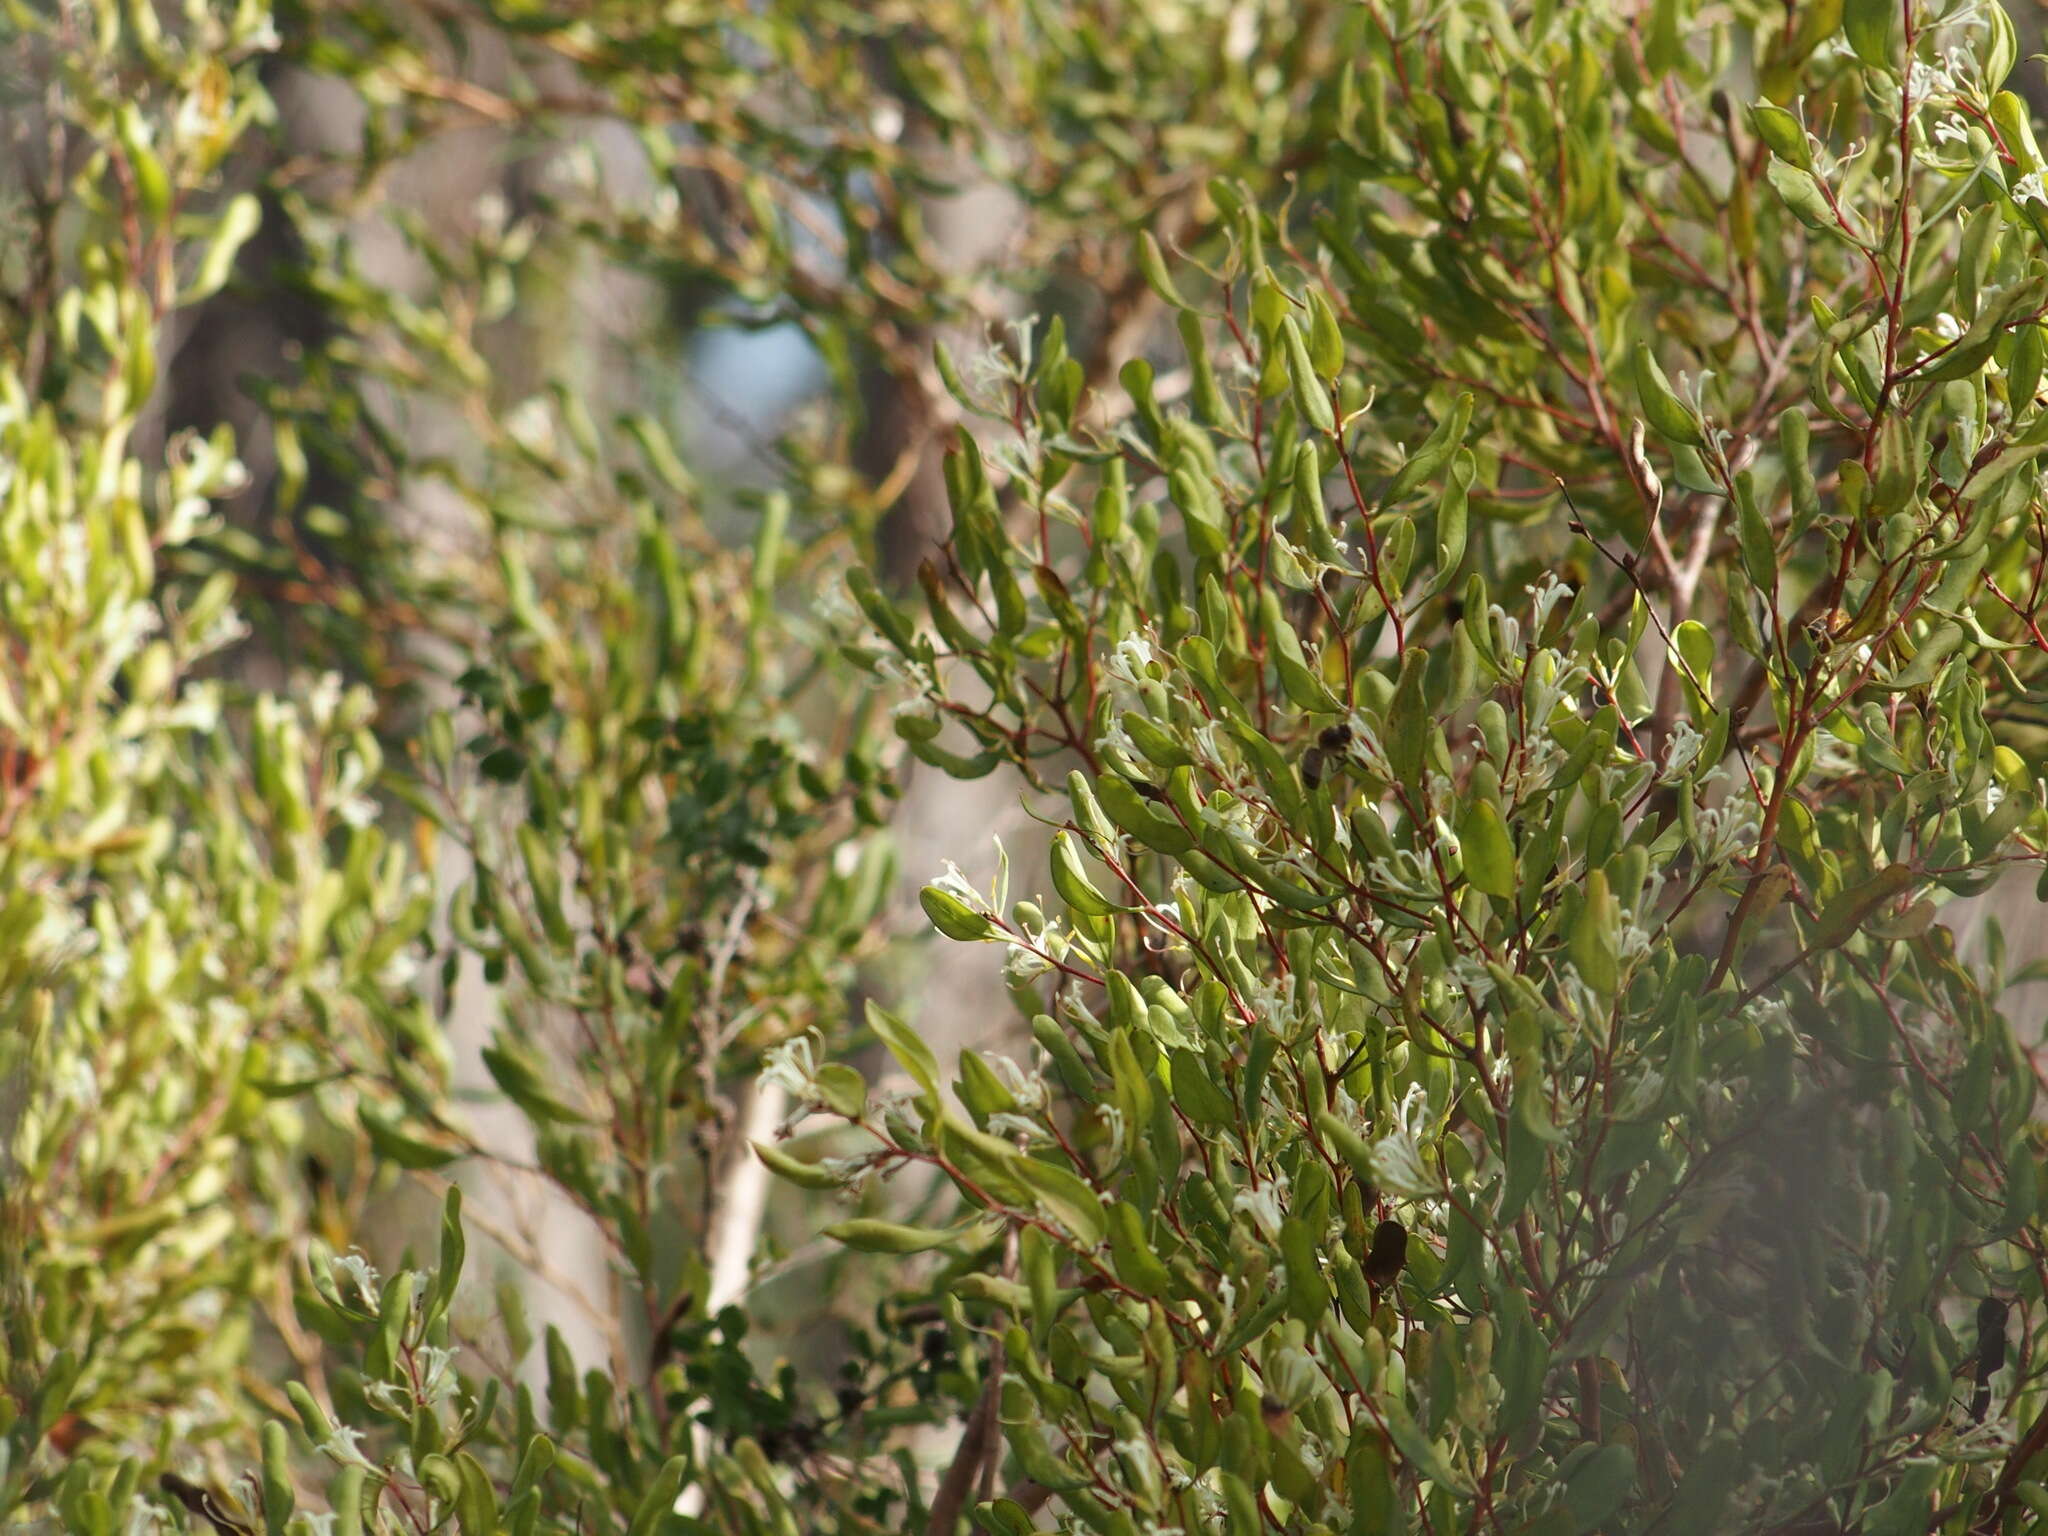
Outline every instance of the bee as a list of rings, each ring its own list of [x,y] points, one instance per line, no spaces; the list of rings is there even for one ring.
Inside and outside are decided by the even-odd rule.
[[[211,1490],[192,1483],[170,1472],[164,1472],[159,1478],[159,1486],[164,1493],[177,1500],[190,1513],[206,1521],[219,1536],[254,1536],[254,1528],[236,1516]]]
[[[1393,1284],[1405,1266],[1407,1235],[1405,1227],[1398,1221],[1390,1218],[1381,1221],[1376,1228],[1363,1267],[1364,1276],[1377,1289],[1383,1289]]]
[[[1325,728],[1319,733],[1316,744],[1304,753],[1301,762],[1301,771],[1304,783],[1311,790],[1318,789],[1324,780],[1330,756],[1340,756],[1352,741],[1352,732],[1348,724],[1338,723]]]
[[[1260,1404],[1261,1417],[1269,1433],[1282,1438],[1289,1438],[1294,1416],[1289,1406],[1281,1397],[1269,1393],[1262,1396]]]

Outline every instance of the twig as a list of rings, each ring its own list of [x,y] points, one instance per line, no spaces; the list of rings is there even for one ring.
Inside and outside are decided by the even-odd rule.
[[[999,1400],[1005,1362],[1002,1346],[998,1342],[990,1359],[984,1388],[969,1419],[953,1461],[934,1498],[925,1536],[953,1536],[959,1518],[996,1442]]]

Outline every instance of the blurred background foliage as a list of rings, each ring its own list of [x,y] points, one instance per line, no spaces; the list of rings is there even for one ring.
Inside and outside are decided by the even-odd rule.
[[[2031,471],[1978,520],[1989,545],[1957,589],[1892,581],[1890,539],[1923,564],[1939,519],[2019,432],[2040,373],[2039,152],[2003,77],[2026,49],[1994,9],[1841,4],[1159,3],[316,3],[6,0],[0,354],[0,1125],[0,1520],[58,1530],[857,1531],[987,1529],[1922,1529],[2022,1522],[2039,1392],[2026,1348],[1987,1431],[1912,1406],[1987,1358],[1978,1300],[2041,1297],[2030,1062],[1992,1003],[2026,956],[1961,967],[1932,907],[2039,853],[2040,535]],[[1643,1071],[1674,1077],[1686,1024],[1643,990],[1729,991],[1719,1071],[1786,1119],[1698,1208],[1616,1188],[1604,1137],[1575,1162],[1518,1096],[1513,1189],[1554,1191],[1541,1252],[1473,1261],[1431,1179],[1492,1176],[1426,1031],[1485,1042],[1484,1009],[1439,994],[1480,951],[1526,982],[1532,1019],[1585,1012],[1577,975],[1642,963]],[[1660,1420],[1642,1383],[1684,1374],[1683,1346],[1528,1362],[1576,1307],[1627,1339],[1611,1246],[1645,1210],[1695,1236],[1663,1285],[1766,1311],[1775,1265],[1826,1291],[1831,1261],[1744,1233],[1821,1226],[1828,1190],[1756,1172],[1803,1161],[1850,1190],[1860,1233],[1902,1267],[1846,1322],[1820,1304],[1718,1344],[1723,1374],[1819,1352],[1781,1399],[1700,1390]],[[1323,775],[1388,810],[1424,906],[1520,890],[1575,932],[1603,895],[1563,891],[1632,844],[1604,937],[1371,938],[1377,982],[1264,915],[1298,895]],[[1549,666],[1582,681],[1603,792],[1488,796],[1462,743],[1418,808],[1370,758],[1397,699],[1470,725],[1482,660],[1495,687]],[[1156,845],[1109,900],[1092,884],[1149,821],[1053,793],[1077,766],[1096,787],[1200,768],[1203,794],[1264,780],[1279,834],[1194,894]],[[1814,1006],[1915,1007],[1925,1077],[1892,1101],[1746,995],[1811,972]],[[1658,835],[1695,813],[1742,820],[1700,776],[1626,777],[1685,740],[1800,774],[1755,847]],[[1428,1161],[1407,1185],[1261,1085],[1279,1059]],[[1353,1245],[1372,1287],[1326,1348],[1302,1253]],[[1557,1120],[1621,1064],[1553,1032],[1534,1073]],[[1167,1372],[1198,1295],[1270,1294],[1289,1314],[1199,1313],[1212,1348]],[[752,1152],[815,1111],[870,1128],[807,1138],[772,1194]],[[992,826],[1057,911],[983,895]],[[1036,934],[1005,966],[904,940],[930,914],[951,939]],[[1357,1397],[1307,1384],[1371,1337],[1397,1348]],[[1489,1374],[1476,1314],[1520,1306],[1522,1359]],[[1224,1185],[1278,1172],[1304,1197],[1292,1229]],[[1615,1138],[1684,1192],[1691,1105],[1665,1143]],[[1820,677],[1875,691],[1854,732],[1820,729]],[[1036,1151],[979,1185],[956,1146],[969,1133]],[[1766,1442],[1814,1405],[1849,1401],[1818,1445]],[[1237,1109],[1150,1123],[1212,1076]],[[1225,696],[1254,702],[1251,737],[1198,735]],[[1864,1156],[1811,1125],[1892,1116]],[[1339,1433],[1387,1392],[1422,1424]],[[1202,1068],[1131,1056],[1135,1020]],[[1933,1123],[1963,1093],[1998,1134]],[[926,1057],[963,1066],[950,1122]],[[1898,930],[1840,951],[1843,913]],[[1221,670],[1164,670],[1191,635]],[[1624,922],[1645,881],[1675,912]],[[924,898],[942,856],[976,871]],[[1887,671],[1832,671],[1861,642]],[[1547,834],[1558,869],[1513,863]]]

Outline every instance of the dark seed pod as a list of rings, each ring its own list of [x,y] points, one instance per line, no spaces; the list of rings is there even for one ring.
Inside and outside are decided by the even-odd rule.
[[[1986,1297],[1977,1308],[1978,1350],[1974,1373],[1976,1388],[1971,1401],[1970,1416],[1973,1422],[1982,1423],[1990,1406],[1990,1379],[2004,1365],[2007,1347],[2006,1330],[2009,1308],[2007,1302],[1995,1297]]]

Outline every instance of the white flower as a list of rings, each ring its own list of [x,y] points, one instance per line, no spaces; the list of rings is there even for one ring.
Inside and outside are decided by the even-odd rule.
[[[985,1058],[1019,1104],[1028,1107],[1043,1107],[1048,1100],[1046,1083],[1042,1071],[1027,1072],[1012,1058],[1003,1054],[991,1053]]]
[[[1701,862],[1710,867],[1726,862],[1749,848],[1758,836],[1759,826],[1744,807],[1732,804],[1701,810],[1695,821],[1695,844]]]
[[[1007,948],[1003,969],[1005,984],[1012,987],[1027,985],[1054,968],[1053,963],[1042,954],[1022,943],[1011,943]]]
[[[2048,206],[2048,190],[2044,190],[2042,171],[2035,170],[2026,174],[2010,187],[2010,194],[2016,202],[2036,201]]]
[[[1227,1275],[1222,1275],[1215,1280],[1215,1289],[1217,1297],[1227,1312],[1234,1312],[1236,1304],[1236,1287],[1233,1279]]]
[[[1685,717],[1681,716],[1676,719],[1665,746],[1664,763],[1658,777],[1661,782],[1670,782],[1680,777],[1697,758],[1704,744],[1704,739]]]
[[[1956,89],[1955,80],[1947,70],[1915,60],[1911,63],[1909,73],[1909,92],[1922,100],[1939,95],[1953,95]]]
[[[377,1271],[358,1250],[351,1249],[348,1253],[336,1257],[333,1261],[334,1267],[344,1272],[354,1281],[363,1299],[374,1300],[380,1293],[380,1277]]]
[[[1420,1084],[1411,1085],[1398,1111],[1399,1127],[1373,1143],[1369,1151],[1377,1184],[1386,1192],[1408,1199],[1428,1198],[1440,1192],[1438,1183],[1430,1177],[1422,1159],[1421,1144],[1427,1132],[1430,1110],[1427,1094]]]
[[[811,614],[822,623],[835,630],[859,624],[862,616],[841,584],[834,582],[825,585],[811,604]]]
[[[379,1469],[359,1449],[362,1433],[346,1424],[331,1424],[331,1434],[315,1448],[337,1462],[362,1466],[374,1471]]]
[[[1121,1110],[1113,1104],[1105,1103],[1098,1107],[1098,1113],[1107,1130],[1112,1149],[1120,1151],[1125,1147],[1127,1130]]]
[[[1295,994],[1295,978],[1291,975],[1279,981],[1257,980],[1247,1002],[1254,1014],[1283,1036],[1289,1035],[1300,1017]]]
[[[1010,1112],[999,1112],[991,1113],[988,1119],[988,1129],[991,1134],[1013,1140],[1035,1143],[1047,1140],[1044,1130],[1038,1124],[1025,1116]]]
[[[546,400],[535,395],[513,406],[501,420],[505,431],[519,446],[539,457],[550,457],[555,447],[555,428],[552,413]]]
[[[451,1368],[455,1357],[451,1350],[424,1345],[416,1353],[420,1377],[419,1400],[429,1404],[443,1403],[453,1396],[458,1386],[456,1374]]]
[[[900,683],[929,694],[937,694],[939,690],[931,670],[921,661],[905,659],[885,653],[876,658],[874,668],[877,674],[890,681]]]
[[[1449,967],[1453,979],[1469,994],[1474,1004],[1483,1006],[1497,986],[1492,973],[1476,957],[1461,953],[1454,956]]]
[[[1104,661],[1105,670],[1115,680],[1134,688],[1150,678],[1144,671],[1154,660],[1153,648],[1145,636],[1136,632],[1126,635],[1119,640],[1112,655]]]
[[[1930,326],[1936,334],[1946,341],[1953,341],[1959,339],[1963,333],[1963,327],[1955,316],[1945,311],[1935,316]]]
[[[807,1033],[792,1038],[768,1049],[763,1056],[759,1076],[762,1082],[781,1087],[799,1102],[808,1102],[815,1098],[816,1061],[811,1034]]]
[[[1494,604],[1489,607],[1488,620],[1497,628],[1500,638],[1500,653],[1503,659],[1511,662],[1518,658],[1521,650],[1519,621],[1510,616],[1500,605]]]
[[[851,1193],[858,1192],[872,1178],[877,1165],[871,1155],[848,1156],[819,1158],[817,1165],[837,1181],[841,1188]]]
[[[985,897],[970,884],[954,861],[946,860],[943,864],[941,874],[929,882],[931,886],[954,897],[974,911],[984,913],[988,912],[988,903]]]
[[[1935,141],[1939,144],[1953,143],[1968,144],[1968,126],[1961,117],[1951,114],[1936,124],[1933,134]]]
[[[509,220],[509,204],[502,192],[492,187],[477,197],[473,205],[473,215],[479,233],[487,238],[494,238],[502,234]]]
[[[1233,1201],[1233,1210],[1249,1213],[1265,1238],[1276,1242],[1283,1219],[1280,1197],[1287,1187],[1281,1177],[1275,1175],[1256,1188],[1239,1190]]]
[[[1098,736],[1098,747],[1106,751],[1113,751],[1135,762],[1141,755],[1119,718],[1112,719],[1108,727]]]
[[[1541,582],[1526,589],[1532,599],[1532,632],[1540,634],[1546,625],[1550,614],[1557,604],[1571,596],[1572,589],[1553,573],[1547,573]]]

